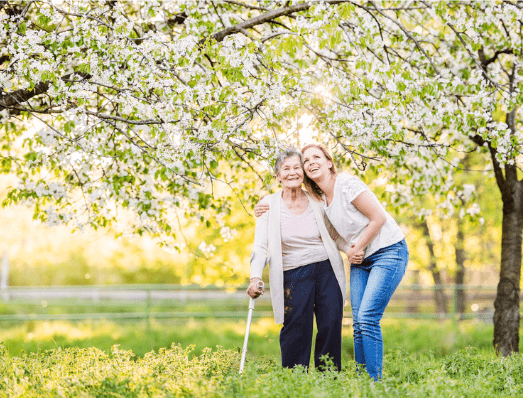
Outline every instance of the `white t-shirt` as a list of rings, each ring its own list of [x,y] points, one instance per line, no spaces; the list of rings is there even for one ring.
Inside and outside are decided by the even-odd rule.
[[[378,250],[396,243],[400,241],[405,237],[402,231],[396,222],[385,210],[377,198],[362,180],[357,177],[348,174],[340,173],[336,178],[334,192],[334,198],[328,207],[324,201],[325,211],[330,221],[342,238],[344,238],[349,245],[357,242],[364,232],[370,220],[354,206],[351,202],[359,196],[363,192],[368,192],[373,200],[375,200],[386,216],[386,221],[377,235],[365,249],[365,258],[369,256]]]
[[[281,202],[280,211],[280,221],[282,252],[283,270],[285,271],[299,267],[328,259],[328,255],[323,243],[317,223],[310,203],[305,211],[301,215],[296,215],[289,210],[285,204],[282,198],[280,198]]]

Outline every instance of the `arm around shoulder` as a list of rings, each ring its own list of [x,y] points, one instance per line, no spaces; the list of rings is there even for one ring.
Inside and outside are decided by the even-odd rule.
[[[325,225],[330,236],[334,241],[339,251],[341,251],[345,253],[348,249],[349,248],[349,244],[345,241],[345,239],[341,237],[335,228],[330,221],[326,214],[322,208],[322,212]]]
[[[253,247],[250,260],[251,270],[251,279],[256,277],[261,279],[263,270],[267,263],[268,249],[268,226],[269,212],[266,212],[256,219],[255,235]],[[267,202],[265,198],[263,202]]]

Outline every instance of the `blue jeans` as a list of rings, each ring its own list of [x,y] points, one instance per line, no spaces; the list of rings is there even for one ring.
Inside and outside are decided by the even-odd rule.
[[[396,289],[405,273],[409,256],[408,248],[404,239],[402,241],[379,250],[368,257],[360,264],[351,264],[350,285],[350,291],[353,319],[355,359],[358,365],[364,365],[368,374],[376,380],[382,377],[383,357],[383,342],[380,321],[392,295]]]
[[[291,368],[297,365],[301,365],[308,369],[310,358],[313,333],[313,319],[316,314],[317,331],[314,358],[316,368],[323,371],[325,363],[321,360],[321,356],[328,355],[333,362],[337,370],[341,370],[341,357],[343,305],[343,300],[341,290],[329,260],[318,262],[296,268],[284,272],[284,325],[280,333],[280,343],[282,359],[282,366]]]

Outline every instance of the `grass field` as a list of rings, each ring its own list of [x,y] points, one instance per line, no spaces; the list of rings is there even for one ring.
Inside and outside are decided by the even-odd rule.
[[[17,325],[3,325],[0,331],[0,338],[10,355],[18,356],[23,352],[37,352],[56,348],[79,347],[84,348],[95,347],[108,352],[115,343],[125,350],[132,350],[136,355],[141,356],[150,351],[168,347],[172,344],[179,344],[183,347],[194,345],[193,355],[200,355],[203,349],[219,345],[226,349],[235,349],[242,347],[245,330],[245,320],[153,320],[149,324],[145,321],[87,321],[77,322],[55,321],[32,321]],[[491,350],[492,344],[492,325],[472,320],[459,322],[403,319],[384,319],[382,323],[385,348],[385,352],[395,350],[399,347],[408,354],[424,354],[430,352],[437,357],[447,355],[468,346],[473,346],[479,349]],[[249,356],[271,355],[279,360],[279,334],[280,326],[274,324],[273,318],[253,319],[249,344]],[[343,330],[343,363],[349,362],[353,358],[352,335],[352,326],[345,326]]]
[[[238,374],[240,354],[237,350],[205,349],[199,356],[192,356],[191,347],[184,349],[178,346],[151,352],[137,359],[132,352],[121,350],[115,347],[109,353],[93,348],[77,348],[57,349],[11,357],[0,344],[0,397],[228,397],[435,397],[514,397],[523,395],[523,362],[518,354],[505,359],[496,358],[493,353],[470,348],[460,350],[450,355],[438,358],[431,354],[410,355],[400,349],[388,351],[384,358],[384,379],[375,383],[363,374],[358,374],[352,361],[340,373],[327,371],[323,373],[313,369],[308,372],[301,368],[283,369],[272,356],[264,356],[248,362],[243,375]]]
[[[21,325],[4,325],[0,331],[0,397],[202,397],[471,397],[516,396],[523,394],[523,362],[519,354],[505,359],[496,357],[492,348],[492,325],[474,321],[450,322],[383,319],[383,331],[385,344],[384,379],[376,384],[357,373],[354,362],[350,326],[344,328],[343,355],[343,369],[341,373],[281,369],[279,356],[278,328],[272,319],[260,319],[253,322],[245,374],[238,375],[240,352],[244,336],[245,322],[207,320],[132,322],[95,321],[71,322],[31,322]]]

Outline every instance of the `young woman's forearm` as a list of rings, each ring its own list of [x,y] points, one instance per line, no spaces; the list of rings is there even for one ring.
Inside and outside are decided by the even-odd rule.
[[[386,221],[386,217],[384,216],[374,220],[371,220],[367,226],[364,233],[356,243],[354,247],[355,251],[364,250],[372,241],[377,235]]]

